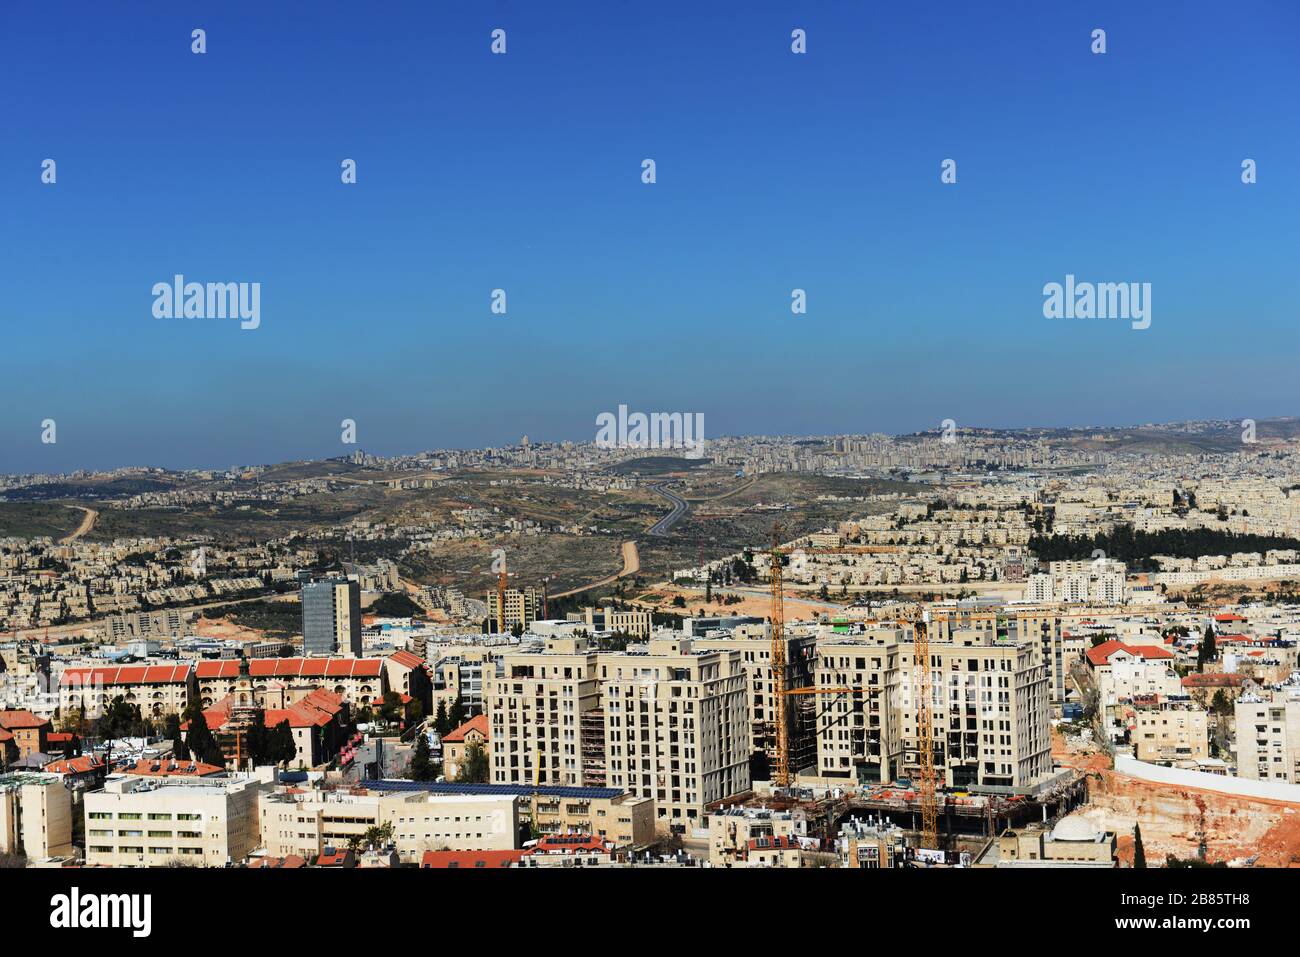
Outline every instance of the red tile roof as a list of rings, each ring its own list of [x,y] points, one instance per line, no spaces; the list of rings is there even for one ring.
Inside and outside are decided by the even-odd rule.
[[[1247,619],[1239,615],[1231,613],[1223,613],[1214,615],[1215,621],[1223,622],[1238,621],[1246,621]]]
[[[10,731],[14,730],[38,728],[49,725],[49,719],[38,717],[28,710],[2,710],[0,714],[0,727]]]
[[[251,868],[302,868],[306,866],[306,859],[294,854],[290,854],[283,857],[267,857],[254,859],[247,865]]]
[[[605,842],[588,834],[576,833],[569,834],[546,835],[535,844],[523,852],[525,856],[545,854],[564,854],[598,852],[610,853],[611,849]]]
[[[388,660],[392,661],[404,667],[411,668],[419,668],[425,664],[424,660],[409,651],[401,650],[390,655]]]
[[[104,760],[96,756],[84,755],[55,761],[41,769],[43,773],[60,774],[84,774],[104,768],[105,764]]]
[[[187,665],[102,667],[98,668],[73,668],[65,669],[60,678],[60,684],[64,686],[77,685],[81,686],[104,685],[128,685],[174,683],[184,683],[188,678],[191,668]]]
[[[329,724],[343,708],[343,701],[340,696],[324,689],[317,689],[284,709],[264,709],[264,725],[269,728],[274,728],[284,721],[288,721],[291,728],[322,727]],[[203,712],[209,729],[214,731],[224,726],[230,719],[234,703],[234,695],[228,695]],[[188,730],[189,722],[183,722],[182,729]]]
[[[479,714],[469,720],[443,737],[442,742],[458,743],[465,740],[465,735],[470,731],[478,731],[486,741],[489,737],[489,723],[486,714]]]
[[[1107,664],[1112,656],[1122,651],[1137,657],[1148,659],[1172,659],[1177,656],[1167,649],[1155,646],[1148,646],[1127,645],[1120,641],[1112,639],[1101,643],[1087,651],[1087,657],[1092,666],[1103,666]]]
[[[788,836],[776,836],[772,837],[752,838],[748,841],[748,849],[753,850],[797,850],[801,847],[794,839]]]
[[[423,856],[421,868],[477,868],[481,869],[507,867],[518,862],[526,852],[520,849],[510,850],[457,851],[426,851]]]
[[[328,677],[345,678],[379,677],[383,664],[383,659],[343,658],[255,658],[249,660],[250,676],[254,678]],[[200,661],[197,666],[197,675],[200,680],[215,678],[236,678],[239,673],[239,661],[231,659]]]

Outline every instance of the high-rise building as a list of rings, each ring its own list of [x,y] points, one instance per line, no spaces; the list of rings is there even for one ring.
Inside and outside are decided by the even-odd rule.
[[[622,652],[597,652],[586,638],[548,638],[544,651],[504,654],[502,676],[485,681],[492,746],[492,782],[500,784],[552,784],[606,787],[653,799],[659,821],[679,832],[701,825],[706,805],[749,789],[750,736],[745,670],[739,650],[701,650],[688,638],[655,639]]]
[[[1049,683],[1045,664],[1033,640],[1005,641],[983,630],[964,629],[929,643],[933,693],[931,705],[935,765],[941,784],[952,789],[973,786],[1028,787],[1051,773],[1049,726]],[[817,686],[867,689],[868,694],[833,696],[818,717],[818,766],[822,776],[854,778],[874,782],[915,774],[920,763],[917,721],[919,680],[913,669],[912,629],[885,628],[867,632],[865,636],[818,642]]]
[[[355,580],[335,578],[305,583],[301,591],[304,650],[307,656],[321,655],[348,654],[359,657],[362,653],[360,587]]]
[[[540,618],[541,594],[530,586],[524,589],[506,589],[504,605],[504,631],[511,631],[517,624],[526,631],[534,621]],[[495,632],[498,627],[498,592],[490,589],[486,596],[488,608],[488,632]]]

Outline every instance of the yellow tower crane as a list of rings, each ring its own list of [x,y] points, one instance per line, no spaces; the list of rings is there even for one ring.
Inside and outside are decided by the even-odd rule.
[[[770,581],[771,585],[771,634],[772,642],[770,654],[775,718],[775,738],[777,762],[775,784],[782,789],[790,786],[789,751],[789,732],[786,701],[787,696],[820,695],[872,695],[876,689],[851,688],[785,687],[788,681],[784,632],[783,584],[782,572],[783,554],[778,544],[782,526],[778,524],[773,527],[772,536]]]
[[[930,660],[928,629],[928,613],[924,613],[913,622],[913,686],[918,699],[916,708],[917,730],[917,745],[919,761],[919,792],[922,821],[922,848],[939,850],[936,786],[936,773],[934,761],[933,716],[933,673]]]

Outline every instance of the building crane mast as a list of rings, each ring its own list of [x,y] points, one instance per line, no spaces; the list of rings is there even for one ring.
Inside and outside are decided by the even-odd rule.
[[[788,680],[784,631],[784,616],[782,567],[783,553],[778,545],[782,527],[778,524],[773,527],[772,536],[770,583],[771,587],[771,628],[772,644],[770,653],[775,717],[775,737],[777,761],[775,784],[781,788],[788,788],[790,784],[789,731],[786,697],[810,695],[872,695],[875,689],[851,688],[785,687]]]
[[[933,726],[933,672],[930,661],[928,626],[929,612],[924,612],[913,621],[913,685],[916,690],[917,748],[919,760],[918,789],[921,807],[921,846],[927,849],[939,850],[937,792]],[[851,688],[785,688],[787,677],[784,634],[783,578],[782,567],[783,553],[779,546],[780,524],[773,527],[772,537],[770,581],[771,585],[771,657],[777,762],[775,784],[786,789],[790,783],[789,750],[786,698],[792,695],[871,695],[875,689]]]
[[[917,727],[917,745],[919,760],[919,791],[922,820],[922,848],[939,850],[934,752],[932,703],[933,697],[933,674],[930,660],[928,630],[928,613],[923,613],[913,624],[913,661],[914,687],[919,698],[916,709]],[[917,669],[921,672],[917,681]]]

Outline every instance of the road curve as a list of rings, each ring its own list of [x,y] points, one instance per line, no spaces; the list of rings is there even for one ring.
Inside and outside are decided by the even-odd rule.
[[[83,506],[71,506],[81,510],[85,513],[81,522],[74,532],[60,540],[59,544],[64,545],[70,544],[87,534],[94,528],[99,512],[91,508]]]
[[[688,503],[662,485],[651,486],[651,490],[668,500],[673,506],[672,511],[657,522],[647,531],[650,536],[666,537],[671,530],[672,526],[686,514],[689,508]]]
[[[549,598],[559,598],[581,593],[613,582],[619,579],[636,575],[640,570],[639,552],[635,541],[624,541],[622,545],[622,552],[623,568],[618,572],[580,587],[550,595]]]

